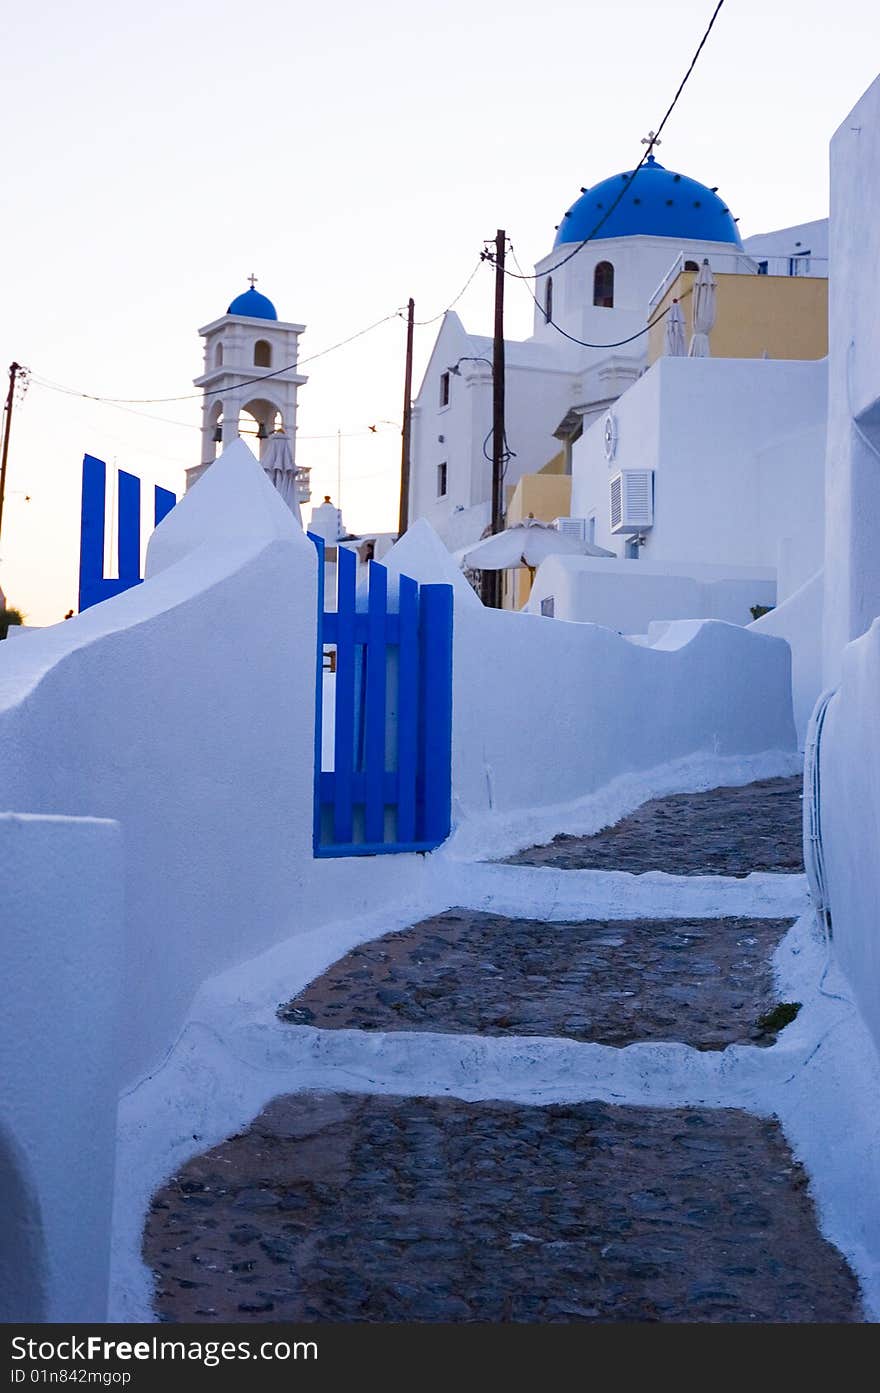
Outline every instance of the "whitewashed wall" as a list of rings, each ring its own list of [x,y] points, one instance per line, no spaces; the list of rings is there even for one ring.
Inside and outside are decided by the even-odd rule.
[[[821,801],[821,828],[835,953],[848,978],[876,1044],[880,1048],[880,862],[880,740],[880,620],[875,620],[868,632],[843,650],[840,685],[828,706],[820,747]]]
[[[877,268],[880,264],[880,81],[878,77],[840,126],[831,143],[831,183],[830,254],[834,269],[829,302],[829,399],[826,483],[826,517],[824,673],[827,686],[837,681],[844,645],[864,632],[880,611],[880,548],[877,543],[880,514],[880,321]]]
[[[541,614],[541,602],[552,596],[555,619],[599,624],[625,634],[647,634],[650,623],[664,620],[715,619],[744,626],[752,621],[751,606],[773,606],[776,601],[776,574],[770,569],[713,566],[697,563],[652,562],[639,560],[565,556],[550,556],[539,566],[527,607],[530,613]]]
[[[699,752],[728,755],[795,749],[795,732],[791,709],[789,648],[783,641],[717,622],[672,627],[661,648],[636,646],[610,630],[589,624],[565,624],[530,614],[485,610],[458,573],[455,610],[454,737],[454,790],[458,818],[471,818],[576,801],[622,775],[651,768]],[[447,580],[457,575],[451,558],[424,522],[411,529],[386,558],[389,568],[426,580]]]
[[[152,536],[146,583],[19,644],[3,644],[0,654],[0,809],[116,818],[124,830],[126,903],[123,978],[127,1013],[120,1051],[120,1078],[131,1082],[155,1064],[173,1039],[203,979],[335,917],[356,916],[371,904],[414,894],[426,877],[425,859],[414,855],[317,862],[312,857],[316,554],[244,444],[236,441],[196,484]]]
[[[830,288],[830,347],[823,639],[823,680],[826,688],[838,687],[828,707],[820,749],[822,841],[827,872],[834,947],[874,1037],[880,1048],[880,865],[880,618],[880,552],[877,541],[880,518],[880,317],[878,313],[877,268],[880,263],[880,81],[878,77],[842,123],[831,143],[831,258],[834,270]]]
[[[116,824],[94,820],[0,814],[0,981],[3,985],[0,1038],[0,1321],[102,1321],[106,1314],[117,1097],[120,1083],[119,1029],[122,1006],[123,892],[122,843]]]
[[[674,358],[662,357],[613,406],[619,428],[616,455],[610,464],[605,455],[602,420],[593,425],[573,447],[573,516],[596,516],[596,542],[622,556],[625,538],[610,533],[609,480],[618,469],[654,469],[655,517],[640,556],[643,560],[778,567],[781,559],[796,586],[821,566],[825,400],[827,369],[825,362]]]

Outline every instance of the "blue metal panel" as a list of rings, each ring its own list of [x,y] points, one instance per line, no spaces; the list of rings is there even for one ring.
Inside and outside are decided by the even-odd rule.
[[[96,586],[103,580],[105,528],[104,514],[105,508],[106,468],[105,462],[85,453],[83,458],[82,473],[81,527],[78,607],[80,612],[97,602]]]
[[[385,636],[387,605],[387,570],[379,564],[371,561],[369,572],[368,618],[369,622],[366,662],[364,768],[366,776],[365,841],[378,844],[384,840],[385,804],[384,790],[386,691],[387,666]]]
[[[309,533],[317,549],[320,571],[316,690],[314,809],[314,854],[320,858],[431,851],[449,835],[451,816],[452,589],[448,586],[419,586],[410,577],[400,577],[399,615],[388,614],[386,568],[371,563],[367,613],[356,613],[356,556],[345,548],[337,548],[337,611],[324,611],[323,578],[324,547],[321,539]],[[333,771],[322,771],[323,650],[327,643],[336,645],[336,691]],[[389,681],[392,694],[395,668],[389,661],[389,648],[398,646],[396,701],[396,769],[388,769],[387,737]],[[395,836],[385,837],[386,809],[396,808]]]
[[[334,757],[335,786],[333,818],[333,836],[335,842],[350,843],[353,839],[352,775],[354,768],[355,695],[355,656],[356,556],[350,549],[337,547],[337,591],[336,634],[337,656]]]
[[[140,513],[140,479],[126,471],[118,470],[118,520],[117,535],[118,577],[129,586],[136,584],[141,580]]]
[[[416,802],[419,696],[419,653],[418,636],[419,614],[419,588],[415,581],[402,575],[399,582],[399,650],[397,719],[398,723],[397,756],[398,773],[397,836],[399,843],[410,843],[416,839]]]
[[[176,504],[176,494],[157,485],[154,488],[154,526],[158,526]]]
[[[323,704],[323,654],[325,638],[324,633],[325,614],[324,610],[325,580],[325,543],[321,537],[309,531],[308,536],[315,546],[317,553],[317,642],[316,665],[314,769],[313,848],[315,855],[319,855],[321,838],[322,800]],[[332,793],[328,793],[327,802],[332,798]]]
[[[422,645],[422,714],[421,731],[423,782],[423,816],[421,836],[437,845],[449,835],[451,822],[452,656],[453,612],[453,591],[449,585],[423,585],[421,589]]]

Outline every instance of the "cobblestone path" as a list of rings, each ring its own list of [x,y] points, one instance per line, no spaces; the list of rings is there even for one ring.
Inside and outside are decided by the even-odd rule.
[[[863,1319],[857,1283],[842,1255],[820,1235],[807,1181],[776,1120],[731,1107],[665,1107],[590,1101],[551,1105],[339,1092],[279,1096],[241,1133],[188,1162],[154,1197],[144,1237],[144,1256],[156,1275],[156,1313],[166,1321],[556,1321],[847,1322]],[[567,1038],[607,1045],[668,1040],[716,1051],[732,1043],[774,1045],[771,956],[790,921],[742,918],[589,921],[563,924],[458,909],[356,948],[279,1009],[278,1030],[350,1028],[371,1040],[377,1032],[418,1032]],[[656,801],[597,838],[564,840],[516,859],[563,852],[562,867],[592,865],[598,844],[601,868],[744,874],[749,870],[799,870],[799,783],[775,779],[751,787]]]
[[[640,1040],[677,1040],[701,1049],[722,1049],[733,1042],[771,1044],[776,1037],[759,1023],[774,1005],[769,959],[792,920],[726,919],[660,921],[644,920],[552,924],[457,909],[353,950],[280,1010],[282,1020],[325,1028],[356,1028],[372,1030],[424,1030],[493,1035],[560,1035],[619,1047]]]
[[[856,1285],[841,1256],[818,1236],[802,1169],[793,1162],[778,1125],[738,1110],[648,1109],[593,1103],[543,1108],[437,1099],[301,1094],[275,1100],[246,1132],[198,1158],[155,1201],[147,1231],[147,1253],[158,1274],[157,1312],[173,1320],[492,1321],[850,1321],[859,1317]]]
[[[507,864],[547,866],[562,869],[600,869],[641,873],[656,869],[679,875],[713,874],[743,877],[753,871],[802,873],[802,778],[774,778],[739,787],[676,795],[647,802],[628,817],[590,837],[561,835],[545,846],[535,847],[508,858]]]

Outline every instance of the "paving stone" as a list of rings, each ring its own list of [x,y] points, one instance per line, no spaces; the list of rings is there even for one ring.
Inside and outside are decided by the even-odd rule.
[[[678,875],[711,874],[742,877],[754,871],[802,873],[802,778],[764,780],[739,787],[676,795],[650,801],[614,825],[588,838],[561,834],[550,843],[525,850],[507,859],[507,864],[548,866],[563,869],[595,869],[627,871],[638,874],[655,869]]]
[[[561,1036],[619,1046],[645,1040],[676,1040],[703,1049],[722,1049],[732,1043],[772,1044],[776,1034],[757,1023],[775,1004],[770,962],[774,949],[792,921],[736,919],[604,922],[554,924],[458,910],[386,936],[366,949],[355,948],[278,1011],[282,1019],[295,1024],[304,1005],[311,1023],[323,1029],[423,1030],[490,1035]],[[425,987],[442,980],[443,988],[425,999],[416,1013],[401,1011],[384,990],[389,973],[400,964],[420,962]],[[500,970],[489,974],[481,969],[491,950],[499,951]],[[426,941],[443,945],[429,963],[423,959]],[[540,981],[534,981],[536,965],[541,967]]]
[[[181,1178],[197,1182],[222,1161],[228,1192],[218,1198],[220,1229],[203,1229],[201,1212],[183,1244],[165,1209],[152,1207],[145,1236],[145,1258],[162,1276],[156,1301],[160,1321],[561,1321],[848,1322],[862,1319],[857,1284],[843,1257],[819,1235],[811,1198],[777,1123],[733,1109],[652,1109],[593,1103],[540,1107],[439,1099],[336,1095],[319,1136],[349,1150],[358,1184],[327,1183],[318,1171],[307,1177],[295,1156],[304,1143],[294,1135],[266,1136],[265,1113],[242,1133],[188,1164]],[[296,1193],[307,1219],[298,1238],[284,1233],[284,1210],[275,1204],[260,1212],[261,1235],[242,1272],[235,1176],[254,1174],[256,1155],[264,1169],[264,1188],[284,1201]],[[292,1120],[298,1107],[313,1121],[323,1108],[321,1096],[302,1094],[278,1100],[266,1112]],[[280,1284],[276,1254],[292,1252],[291,1279]],[[442,1172],[443,1189],[435,1187],[428,1159]],[[199,1260],[199,1288],[190,1286],[193,1257]]]

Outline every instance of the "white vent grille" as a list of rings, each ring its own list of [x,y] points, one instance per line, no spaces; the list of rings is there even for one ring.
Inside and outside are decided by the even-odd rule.
[[[653,470],[623,470],[610,479],[610,498],[611,530],[613,534],[638,533],[653,526]]]
[[[582,541],[587,539],[587,519],[577,517],[558,517],[553,520],[552,526],[563,535],[570,536]]]

